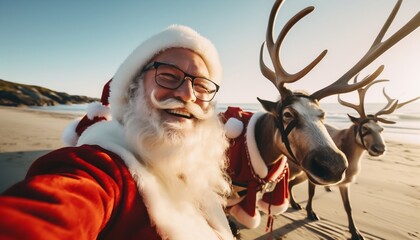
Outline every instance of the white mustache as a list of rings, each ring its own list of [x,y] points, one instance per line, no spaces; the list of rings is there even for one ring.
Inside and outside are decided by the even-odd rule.
[[[198,119],[203,120],[210,118],[213,114],[214,110],[214,108],[210,108],[207,112],[203,111],[201,107],[198,105],[194,103],[190,102],[186,102],[186,103],[176,99],[172,98],[161,101],[157,100],[155,96],[155,91],[152,91],[151,96],[151,101],[153,106],[158,109],[172,109],[183,108],[185,109],[195,117]]]

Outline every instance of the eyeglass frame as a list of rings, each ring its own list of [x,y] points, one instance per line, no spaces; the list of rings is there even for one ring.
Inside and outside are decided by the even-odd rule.
[[[216,88],[212,97],[208,100],[204,100],[197,97],[196,92],[193,87],[193,91],[195,97],[200,100],[204,102],[209,102],[213,100],[216,94],[220,88],[220,86],[211,80],[207,78],[199,76],[195,76],[187,73],[185,72],[177,66],[172,64],[161,62],[155,61],[148,64],[142,69],[141,73],[143,73],[150,70],[155,69],[155,82],[161,87],[166,89],[175,90],[182,86],[187,79],[188,78],[190,82],[191,80],[192,86],[194,86],[194,80],[197,78],[208,80],[210,82],[215,85]],[[174,68],[182,72],[184,75],[178,86],[174,88],[167,87],[162,85],[158,83],[157,78],[157,70],[159,66],[169,66]]]

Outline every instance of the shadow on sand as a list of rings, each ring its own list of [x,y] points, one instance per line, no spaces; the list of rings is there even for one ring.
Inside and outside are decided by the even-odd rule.
[[[52,150],[38,150],[36,151],[28,151],[8,152],[4,152],[0,153],[0,192],[2,192],[8,188],[12,185],[24,179],[26,173],[33,162],[40,157],[51,151]]]

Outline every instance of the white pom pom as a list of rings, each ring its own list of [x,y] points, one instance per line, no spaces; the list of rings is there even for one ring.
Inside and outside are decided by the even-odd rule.
[[[98,102],[93,102],[89,104],[87,110],[87,117],[91,120],[92,120],[96,117],[104,117],[109,120],[111,119],[111,115],[110,108],[106,106],[102,105],[102,103]]]
[[[238,137],[242,132],[244,127],[242,122],[239,120],[235,118],[229,118],[224,127],[225,133],[228,138],[233,139]]]
[[[76,146],[79,137],[78,134],[76,132],[76,128],[79,122],[82,118],[80,117],[75,119],[64,129],[64,130],[61,137],[63,143],[67,146]]]

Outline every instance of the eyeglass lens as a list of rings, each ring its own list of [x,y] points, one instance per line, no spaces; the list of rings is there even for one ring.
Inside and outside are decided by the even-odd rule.
[[[205,78],[197,77],[192,78],[188,76],[182,71],[173,66],[169,65],[162,64],[157,66],[156,71],[155,77],[157,84],[165,88],[172,89],[177,89],[183,84],[184,80],[188,80],[192,82],[193,90],[196,97],[197,98],[203,101],[208,101],[212,100],[215,95],[217,91],[217,86],[211,81]]]

